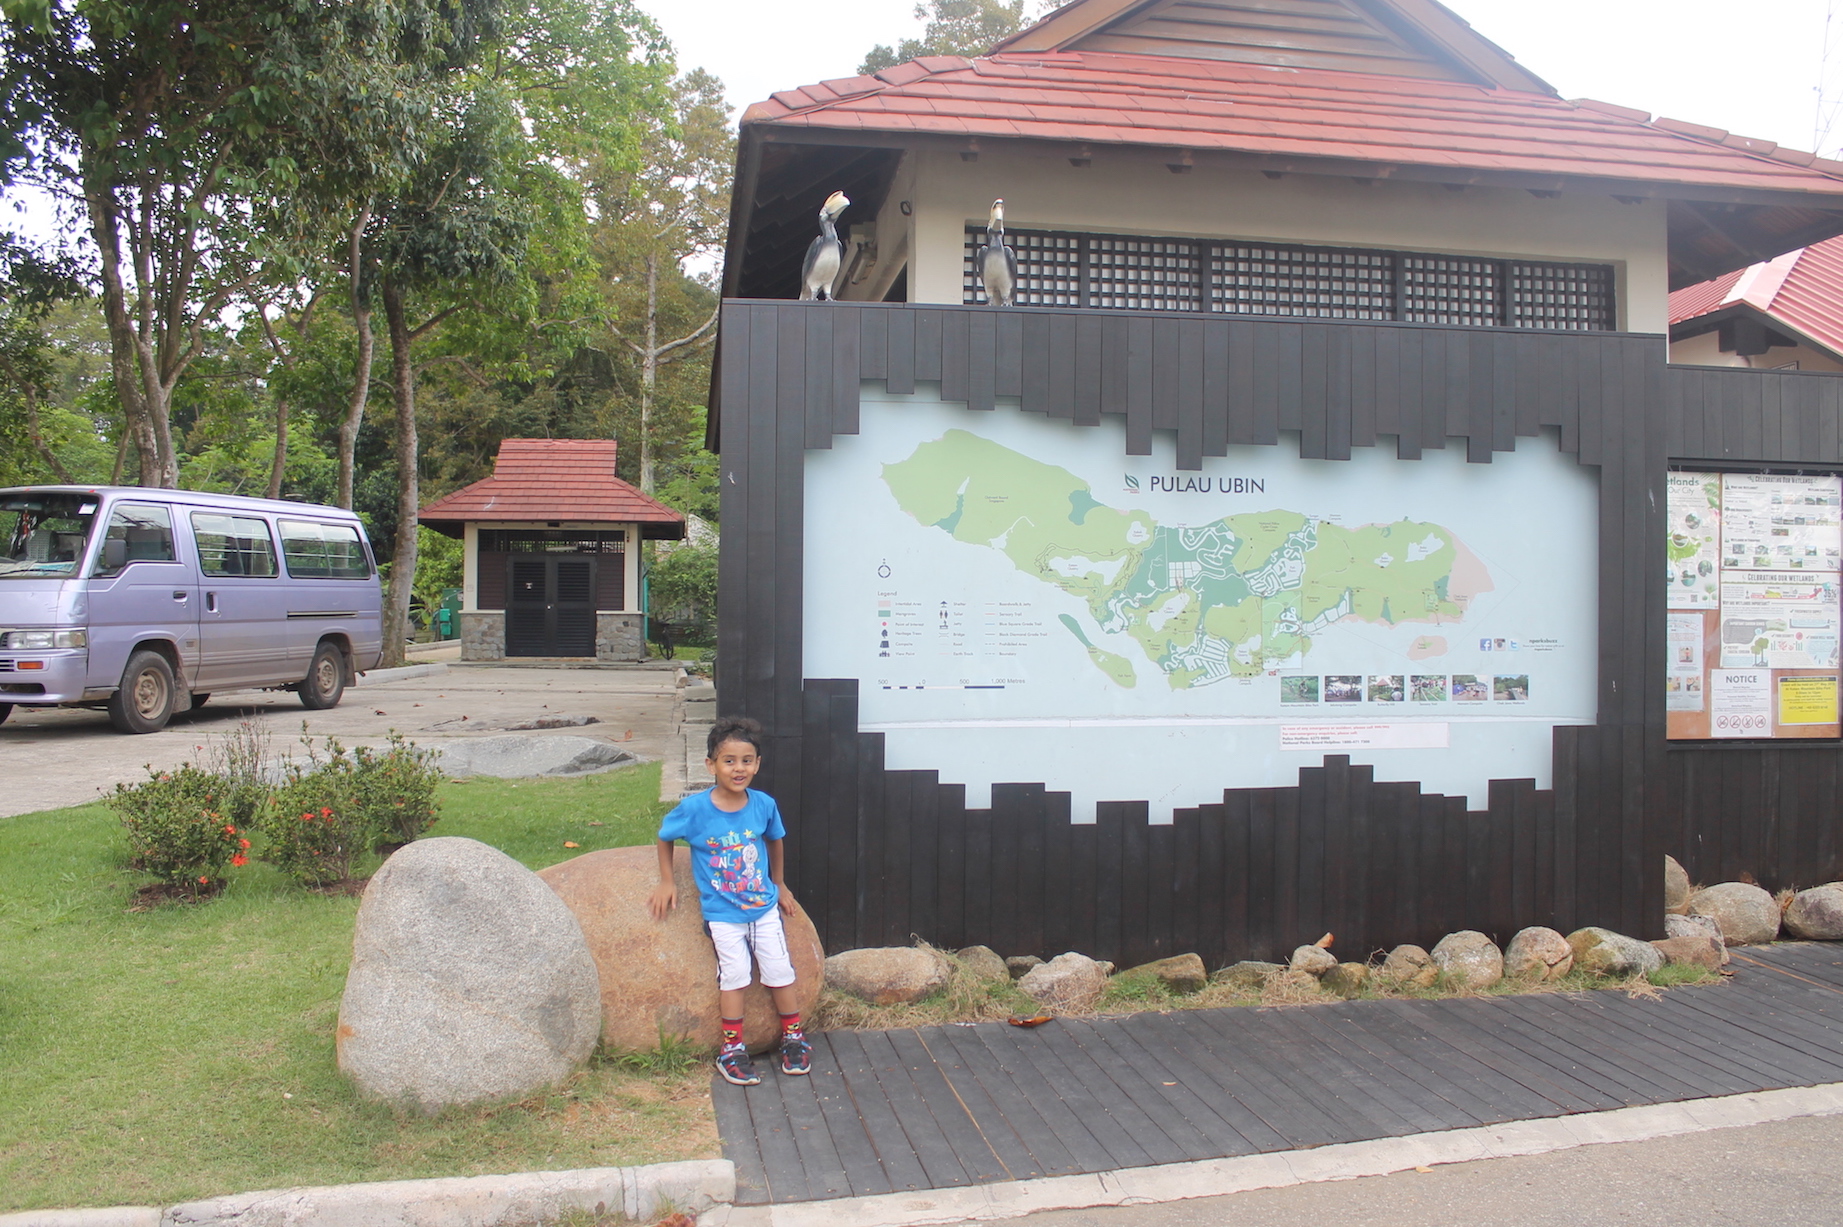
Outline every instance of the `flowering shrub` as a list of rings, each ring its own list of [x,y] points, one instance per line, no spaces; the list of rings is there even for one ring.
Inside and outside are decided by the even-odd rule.
[[[438,819],[439,806],[435,799],[436,787],[443,778],[438,766],[438,751],[418,748],[393,730],[388,736],[388,749],[380,754],[367,747],[357,747],[351,776],[354,800],[373,827],[373,848],[387,853],[418,838]]]
[[[262,824],[268,841],[260,856],[304,885],[328,885],[352,878],[355,859],[370,846],[371,829],[361,809],[351,801],[349,759],[342,770],[326,766],[292,780],[272,796]]]
[[[168,773],[149,770],[150,780],[134,786],[118,784],[108,803],[120,816],[131,847],[131,868],[154,876],[172,890],[189,892],[194,898],[215,894],[223,888],[225,867],[245,865],[251,842],[243,830],[225,814],[225,782],[218,776],[187,763]]]

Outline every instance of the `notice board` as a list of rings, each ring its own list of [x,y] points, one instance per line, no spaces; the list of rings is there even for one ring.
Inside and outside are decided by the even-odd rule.
[[[1843,733],[1838,706],[1840,582],[1843,577],[1843,477],[1838,474],[1674,471],[1668,475],[1668,601],[1666,701],[1667,736],[1677,740],[1834,738]]]

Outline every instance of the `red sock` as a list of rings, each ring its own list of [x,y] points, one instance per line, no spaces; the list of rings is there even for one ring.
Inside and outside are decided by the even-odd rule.
[[[780,1018],[783,1035],[801,1032],[802,1026],[801,1015],[797,1012],[789,1014],[781,1014]]]
[[[722,1019],[721,1024],[722,1043],[727,1046],[741,1043],[743,1035],[743,1019]]]

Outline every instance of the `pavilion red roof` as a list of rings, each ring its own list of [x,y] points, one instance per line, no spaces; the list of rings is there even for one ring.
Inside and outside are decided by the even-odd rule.
[[[1779,193],[1843,196],[1843,164],[1772,144],[1609,104],[1453,81],[1127,53],[1001,52],[975,59],[929,56],[867,76],[837,79],[778,93],[744,111],[742,126],[858,134],[1019,139],[1164,147],[1341,163],[1420,168],[1462,182],[1467,171]]]
[[[1749,308],[1843,358],[1843,238],[1828,240],[1672,293],[1669,298],[1670,322],[1672,326],[1736,307]]]
[[[615,476],[617,445],[614,440],[505,439],[499,447],[493,475],[426,505],[418,519],[431,527],[456,526],[466,522],[632,522],[676,527],[677,532],[651,533],[647,536],[682,537],[685,516]]]

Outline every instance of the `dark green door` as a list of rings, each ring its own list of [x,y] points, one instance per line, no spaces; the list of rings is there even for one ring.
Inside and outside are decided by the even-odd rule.
[[[506,648],[507,656],[588,657],[595,656],[595,559],[513,553],[509,559]]]

